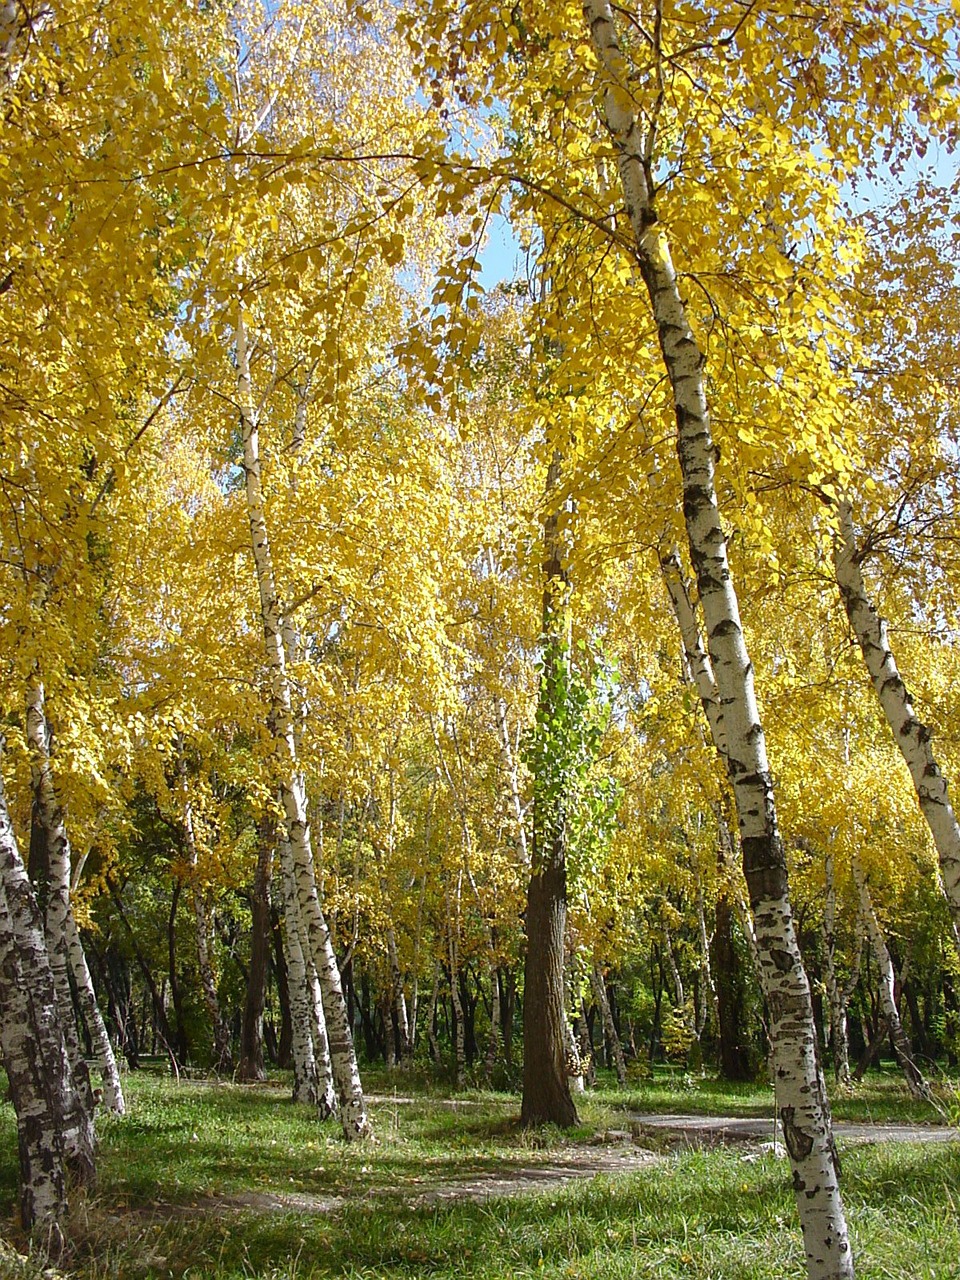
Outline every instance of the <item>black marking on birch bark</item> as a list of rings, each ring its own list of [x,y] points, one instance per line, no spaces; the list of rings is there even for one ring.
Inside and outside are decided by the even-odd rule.
[[[814,1143],[814,1138],[795,1124],[794,1120],[796,1112],[794,1107],[788,1106],[780,1109],[780,1117],[786,1145],[791,1156],[796,1163],[807,1158],[813,1149]]]
[[[770,847],[773,842],[767,837],[743,837],[741,841],[744,869],[750,893],[751,906],[755,911],[762,902],[782,901],[786,893],[787,885],[786,868],[781,857],[772,856]]]
[[[903,682],[899,675],[892,675],[885,678],[880,684],[878,692],[882,698],[887,692],[893,692],[896,696],[901,697],[905,700],[909,700],[909,695]]]
[[[730,636],[739,636],[741,633],[741,628],[736,621],[732,618],[727,617],[720,620],[713,628],[710,636],[711,640],[718,637],[723,638]]]
[[[765,799],[769,794],[771,790],[771,786],[769,775],[763,772],[754,771],[743,776],[740,780],[743,786],[761,789]]]
[[[794,958],[789,951],[779,948],[771,948],[769,953],[772,960],[779,972],[784,973],[790,972],[794,966]]]

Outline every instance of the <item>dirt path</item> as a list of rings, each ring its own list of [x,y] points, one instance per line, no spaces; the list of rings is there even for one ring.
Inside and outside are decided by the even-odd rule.
[[[631,1130],[636,1140],[652,1139],[658,1145],[689,1146],[715,1146],[739,1143],[773,1143],[774,1131],[772,1118],[754,1118],[669,1114],[635,1114],[630,1116]],[[842,1142],[869,1143],[892,1141],[903,1142],[936,1143],[960,1140],[960,1130],[952,1127],[933,1125],[882,1124],[834,1122],[833,1129],[835,1137]]]
[[[588,1144],[569,1145],[551,1152],[548,1160],[525,1163],[507,1163],[471,1176],[433,1182],[426,1176],[393,1191],[374,1190],[358,1196],[319,1196],[304,1192],[249,1191],[231,1195],[205,1197],[187,1205],[154,1204],[135,1211],[141,1216],[153,1218],[190,1217],[213,1212],[298,1213],[323,1215],[335,1212],[345,1205],[388,1198],[401,1201],[412,1209],[462,1200],[478,1203],[494,1198],[553,1191],[575,1181],[588,1181],[598,1176],[630,1174],[662,1163],[670,1150],[704,1146],[743,1146],[748,1153],[743,1158],[754,1159],[762,1152],[774,1149],[772,1119],[668,1114],[638,1114],[630,1117],[630,1128],[601,1132]],[[960,1130],[939,1126],[836,1123],[833,1130],[842,1143],[897,1142],[935,1143],[960,1140]]]

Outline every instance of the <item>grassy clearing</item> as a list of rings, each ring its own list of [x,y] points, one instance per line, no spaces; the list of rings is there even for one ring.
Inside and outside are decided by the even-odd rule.
[[[417,1202],[429,1189],[490,1171],[549,1162],[572,1137],[549,1131],[523,1135],[516,1129],[517,1099],[506,1095],[471,1093],[445,1099],[420,1091],[409,1077],[369,1077],[378,1144],[345,1147],[333,1125],[318,1126],[309,1109],[290,1104],[285,1080],[254,1089],[139,1074],[127,1079],[131,1111],[124,1120],[101,1119],[100,1187],[76,1212],[76,1251],[67,1268],[72,1280],[297,1280],[417,1277],[446,1280],[501,1280],[505,1277],[689,1280],[801,1280],[802,1256],[786,1165],[770,1157],[747,1161],[742,1148],[674,1154],[637,1173],[488,1201]],[[887,1145],[846,1151],[843,1182],[862,1276],[874,1280],[960,1280],[960,1146]],[[622,1109],[767,1114],[771,1098],[765,1088],[731,1091],[710,1081],[682,1082],[661,1074],[648,1085],[622,1093],[604,1087],[584,1104],[580,1142],[596,1129],[622,1125]],[[879,1075],[850,1103],[852,1119],[930,1119],[906,1108],[895,1079]],[[0,1212],[10,1218],[16,1191],[15,1136],[10,1107],[0,1108]]]

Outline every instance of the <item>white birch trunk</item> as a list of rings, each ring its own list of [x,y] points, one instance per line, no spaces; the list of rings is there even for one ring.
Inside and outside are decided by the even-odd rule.
[[[60,1023],[59,1001],[49,962],[40,911],[20,855],[0,778],[0,1044],[17,1118],[21,1182],[20,1191],[21,1218],[25,1228],[36,1232],[40,1246],[55,1255],[63,1246],[63,1224],[66,1212],[66,1169],[81,1183],[93,1183],[95,1175],[93,1126],[91,1116],[78,1093]]]
[[[101,1069],[104,1107],[118,1115],[125,1115],[125,1104],[117,1061],[97,999],[78,928],[71,909],[66,921],[68,959],[80,999],[82,1009]]]
[[[649,181],[653,135],[644,140],[632,105],[634,88],[619,44],[609,0],[587,0],[584,11],[604,79],[603,111],[614,142],[627,212],[633,229],[640,272],[649,295],[665,368],[674,393],[685,521],[708,639],[708,648],[724,715],[730,776],[737,804],[743,859],[758,943],[761,983],[770,1014],[771,1045],[778,1111],[790,1160],[810,1280],[850,1280],[855,1270],[839,1188],[829,1109],[819,1066],[811,996],[796,936],[789,896],[785,854],[777,825],[774,792],[753,685],[753,670],[746,648],[719,515],[714,480],[715,449],[706,397],[703,354],[690,327],[665,237],[658,228]]]
[[[456,914],[452,907],[449,886],[446,892],[448,949],[451,1001],[454,1018],[455,1085],[458,1089],[463,1086],[466,1068],[464,1015],[459,990],[459,965],[457,936],[459,915],[460,881],[458,876],[457,889],[457,909]]]
[[[695,687],[705,714],[714,746],[726,766],[728,762],[728,750],[722,705],[710,658],[703,645],[695,610],[688,593],[678,550],[674,547],[660,553],[659,558],[664,581],[671,603],[683,646],[686,669]]]
[[[70,1059],[75,1083],[84,1105],[92,1115],[94,1098],[88,1070],[81,1051],[70,983],[70,950],[68,944],[68,926],[73,917],[70,899],[70,842],[54,787],[43,682],[36,673],[27,690],[26,707],[26,734],[31,756],[32,786],[45,845],[48,881],[45,915],[46,947],[60,1008],[61,1029]],[[116,1064],[114,1060],[113,1073],[116,1077]]]
[[[879,988],[881,1005],[898,1061],[911,1094],[917,1099],[936,1105],[929,1085],[914,1060],[910,1044],[902,1025],[897,1005],[895,989],[896,979],[892,960],[874,908],[868,884],[858,857],[854,853],[852,867],[863,920],[879,970]]]
[[[19,1158],[19,1202],[21,1225],[35,1236],[43,1251],[56,1258],[65,1246],[63,1228],[68,1210],[64,1128],[67,1103],[63,1097],[69,1065],[60,1031],[58,1010],[48,963],[45,983],[36,981],[35,970],[41,955],[26,950],[16,937],[4,890],[0,885],[0,1050],[17,1122]],[[6,843],[13,835],[6,816],[0,819],[0,860],[7,861]]]
[[[308,973],[302,946],[299,906],[295,875],[288,840],[280,839],[284,916],[283,946],[287,975],[291,1021],[291,1052],[294,1072],[293,1101],[319,1105],[318,1075],[313,1046],[311,998],[308,989]]]
[[[413,1061],[418,1041],[419,976],[421,947],[423,914],[426,886],[426,876],[422,875],[417,908],[413,952],[411,996],[410,1000],[408,1025],[410,1044],[410,1060]],[[429,839],[424,846],[429,848]]]
[[[660,564],[683,645],[685,672],[696,689],[707,721],[711,739],[729,777],[730,765],[722,705],[710,657],[703,645],[694,607],[690,600],[683,574],[678,551],[674,548],[660,553]],[[760,974],[759,957],[754,923],[744,895],[742,870],[737,865],[734,855],[732,834],[720,807],[716,806],[714,811],[718,826],[720,858],[725,873],[729,876],[731,889],[744,935],[748,943],[756,972]]]
[[[239,403],[242,431],[247,509],[259,591],[266,660],[269,674],[271,699],[270,724],[277,749],[281,798],[303,921],[320,984],[343,1133],[349,1141],[371,1134],[334,948],[317,893],[310,828],[297,751],[291,691],[282,636],[283,623],[267,529],[261,483],[258,424],[254,406],[246,328],[241,313],[236,329]]]
[[[410,1040],[407,1007],[394,928],[391,921],[386,928],[386,941],[391,990],[391,1010],[397,1021],[400,1045],[400,1059],[402,1063],[410,1054]]]
[[[320,983],[311,958],[308,953],[304,958],[307,970],[308,982],[307,988],[311,1012],[310,1027],[316,1078],[316,1092],[318,1113],[321,1120],[337,1114],[337,1100]]]
[[[386,944],[391,987],[391,1007],[393,1015],[396,1019],[399,1038],[399,1055],[401,1064],[408,1059],[412,1051],[406,997],[392,917],[389,913],[389,895],[385,876],[380,876],[380,887],[384,908],[387,913]],[[387,848],[388,865],[393,865],[395,846],[396,803],[394,774],[392,768],[389,772],[389,806]]]
[[[835,572],[843,603],[886,719],[910,772],[920,807],[931,833],[938,855],[943,889],[952,914],[955,940],[960,948],[960,827],[950,800],[947,783],[934,754],[931,731],[918,719],[890,646],[886,623],[869,599],[860,567],[850,503],[844,500],[839,503],[839,536],[835,553]]]

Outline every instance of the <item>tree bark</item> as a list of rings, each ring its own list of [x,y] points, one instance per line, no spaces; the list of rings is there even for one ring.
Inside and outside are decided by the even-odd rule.
[[[545,777],[534,779],[534,814],[531,869],[525,917],[527,941],[523,1009],[524,1060],[521,1121],[526,1126],[552,1122],[563,1128],[576,1126],[579,1118],[571,1093],[569,1067],[575,1058],[579,1081],[579,1057],[565,1011],[565,959],[567,903],[566,864],[567,820],[563,781]],[[557,511],[553,507],[561,473],[561,459],[557,452],[549,463],[546,485],[547,508],[543,523],[543,542],[542,669],[537,720],[548,726],[564,714],[569,668],[568,608],[569,604],[569,579],[563,560],[563,543]]]
[[[521,1123],[526,1126],[554,1123],[563,1128],[575,1127],[579,1119],[570,1091],[567,1069],[567,1024],[564,995],[564,952],[566,921],[566,879],[563,865],[552,858],[531,876],[528,888],[526,918],[527,946],[523,1008],[524,1058]]]
[[[866,878],[858,858],[853,855],[853,874],[859,898],[862,916],[879,970],[879,987],[881,1004],[896,1056],[911,1094],[917,1099],[933,1104],[934,1098],[928,1083],[914,1060],[912,1050],[903,1028],[896,1001],[894,968],[886,942],[876,914]]]
[[[240,1056],[237,1077],[242,1083],[265,1080],[263,1048],[263,1018],[265,1006],[271,923],[270,889],[273,848],[267,823],[261,823],[258,857],[253,886],[251,910],[251,955],[240,1037]]]
[[[241,311],[236,330],[239,405],[241,421],[247,509],[260,601],[265,654],[270,682],[270,726],[276,747],[282,804],[302,917],[323,995],[323,1005],[343,1133],[347,1141],[372,1135],[368,1118],[335,953],[318,897],[304,785],[299,766],[290,685],[282,635],[283,622],[267,528],[261,482],[258,422],[254,404],[246,327]]]
[[[931,731],[916,716],[909,693],[901,677],[890,645],[886,623],[868,597],[860,566],[861,557],[857,549],[850,503],[844,500],[839,503],[839,536],[835,552],[835,573],[846,613],[856,637],[882,709],[911,775],[920,807],[932,835],[939,859],[942,887],[952,914],[955,940],[960,948],[960,826],[950,800],[947,783],[933,751]]]
[[[167,925],[168,963],[168,978],[170,986],[170,994],[176,1021],[176,1061],[184,1065],[189,1059],[190,1049],[183,1000],[183,996],[178,974],[176,920],[180,896],[182,892],[183,882],[179,876],[173,876],[171,899]]]
[[[284,925],[282,939],[285,964],[287,993],[290,1012],[290,1052],[293,1068],[293,1101],[319,1105],[319,1087],[311,1023],[315,1013],[308,988],[308,972],[301,941],[302,932],[295,874],[288,842],[281,838],[281,869],[284,910]]]
[[[22,1224],[52,1256],[60,1253],[64,1243],[63,1228],[66,1212],[66,1175],[68,1168],[81,1185],[95,1180],[94,1137],[91,1115],[77,1089],[60,1022],[59,1001],[47,951],[40,911],[19,853],[0,778],[0,1045],[17,1119],[20,1169],[20,1207]]]
[[[774,790],[753,686],[753,670],[746,648],[717,501],[714,478],[716,451],[707,403],[704,373],[705,358],[689,325],[666,238],[658,226],[649,179],[653,135],[644,140],[634,109],[629,69],[619,45],[609,0],[587,0],[584,11],[601,68],[605,119],[618,155],[619,172],[639,265],[657,327],[662,358],[674,395],[685,522],[708,640],[708,649],[723,712],[730,776],[737,805],[744,868],[757,937],[762,987],[770,1014],[770,1034],[778,1112],[790,1160],[810,1280],[849,1280],[855,1272],[839,1187],[829,1108],[817,1056],[817,1039],[811,998],[793,923],[784,850],[777,823]]]
[[[625,1086],[627,1080],[625,1060],[620,1040],[613,1017],[602,971],[598,963],[594,963],[591,970],[591,983],[594,999],[600,1012],[605,1037],[612,1056],[618,1083],[621,1088]]]
[[[186,762],[181,738],[177,743],[183,829],[188,863],[192,871],[191,888],[195,922],[198,971],[202,993],[212,1027],[214,1068],[216,1072],[232,1073],[233,1067],[229,1028],[222,1015],[211,956],[210,929],[204,892],[198,878],[199,852],[192,804],[189,795]]]
[[[96,995],[79,932],[71,909],[66,921],[68,959],[80,1000],[81,1007],[101,1070],[103,1089],[103,1102],[106,1108],[118,1115],[125,1115],[125,1104],[117,1062]]]
[[[137,940],[136,935],[124,911],[120,892],[115,886],[111,886],[111,896],[117,909],[118,914],[129,936],[135,959],[143,977],[152,1004],[154,1031],[159,1031],[164,1049],[170,1057],[175,1073],[184,1065],[185,1059],[178,1056],[180,1046],[167,1018],[164,998]],[[155,1049],[155,1043],[151,1049]]]
[[[830,1017],[830,1041],[833,1058],[835,1079],[840,1086],[849,1087],[851,1083],[849,1056],[849,1042],[847,1018],[848,990],[851,994],[859,972],[859,949],[852,976],[852,985],[841,986],[836,966],[836,891],[833,854],[828,852],[825,857],[825,894],[824,917],[822,926],[825,958],[825,979]]]
[[[45,844],[46,896],[44,920],[47,952],[59,1002],[61,1029],[70,1059],[74,1078],[82,1101],[92,1115],[94,1105],[92,1087],[79,1042],[73,996],[70,985],[70,959],[68,943],[68,923],[72,918],[70,899],[70,872],[71,850],[61,808],[55,792],[50,757],[49,727],[46,717],[44,686],[37,671],[27,690],[26,709],[26,735],[31,757],[31,777],[36,809]],[[114,1060],[113,1074],[119,1084]]]
[[[465,1021],[459,986],[459,953],[457,938],[460,886],[458,877],[457,894],[457,912],[453,909],[448,885],[446,895],[448,955],[451,1002],[454,1024],[453,1032],[454,1049],[455,1087],[459,1089],[464,1085],[466,1066],[465,1035]]]

